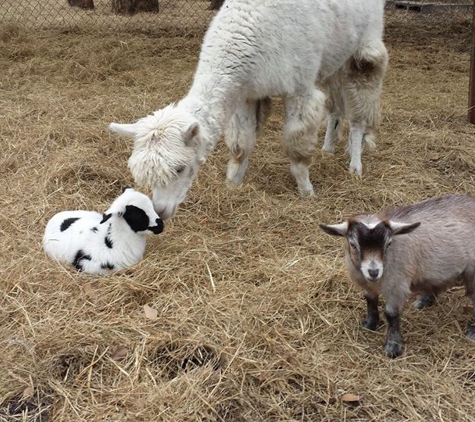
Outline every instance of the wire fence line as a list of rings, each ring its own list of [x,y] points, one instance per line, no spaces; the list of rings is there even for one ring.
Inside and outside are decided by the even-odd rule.
[[[0,24],[13,23],[29,28],[58,28],[65,29],[79,27],[103,30],[117,30],[153,32],[167,30],[185,33],[196,31],[201,32],[206,29],[215,12],[211,7],[218,4],[220,0],[0,0]],[[437,24],[442,29],[456,23],[465,23],[468,32],[470,28],[473,4],[471,0],[422,0],[408,1],[386,0],[386,20],[389,25],[394,24],[412,22],[416,25]]]

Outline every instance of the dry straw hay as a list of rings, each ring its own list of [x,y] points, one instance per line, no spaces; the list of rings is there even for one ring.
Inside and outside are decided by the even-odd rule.
[[[190,85],[201,39],[157,38],[129,34],[26,32],[12,26],[0,29],[1,105],[0,195],[3,199],[0,227],[1,322],[0,421],[343,421],[471,421],[475,388],[474,345],[462,335],[472,309],[459,289],[443,294],[438,305],[422,313],[408,307],[402,322],[408,348],[402,358],[391,362],[381,353],[385,327],[373,334],[359,327],[365,306],[360,293],[348,282],[342,259],[341,243],[319,232],[318,222],[333,223],[354,212],[375,210],[449,192],[472,193],[475,171],[474,129],[465,122],[469,55],[459,36],[450,37],[451,29],[426,39],[424,46],[406,41],[408,30],[418,30],[405,18],[387,27],[391,66],[385,85],[382,123],[376,152],[364,153],[364,178],[350,178],[342,144],[334,157],[317,154],[311,175],[319,196],[310,200],[299,199],[279,142],[283,122],[279,103],[257,146],[243,188],[228,191],[223,184],[227,152],[222,143],[203,168],[184,205],[163,234],[150,240],[144,261],[109,278],[80,275],[47,259],[41,249],[41,237],[47,220],[58,210],[79,208],[104,210],[124,185],[133,183],[126,166],[131,144],[110,134],[105,129],[110,121],[130,121],[183,96]],[[413,35],[429,34],[426,27]]]

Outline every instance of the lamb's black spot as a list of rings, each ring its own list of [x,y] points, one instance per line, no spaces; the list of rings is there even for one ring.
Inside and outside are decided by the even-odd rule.
[[[76,221],[80,219],[81,218],[67,218],[61,223],[60,227],[60,231],[62,232],[66,230]]]
[[[92,229],[91,227],[91,231],[95,233],[97,233],[98,229],[97,227],[93,227]]]
[[[122,215],[131,228],[135,232],[147,230],[149,225],[149,219],[146,213],[141,209],[133,205],[127,205],[125,213]]]
[[[111,239],[110,240],[109,236],[106,236],[104,240],[105,241],[105,245],[109,248],[112,249],[113,247],[113,243]]]
[[[101,264],[101,268],[103,269],[107,269],[112,270],[115,268],[113,264],[111,264],[108,262],[104,264]]]
[[[72,263],[73,266],[80,271],[84,270],[83,269],[82,262],[84,260],[88,260],[90,261],[92,259],[90,255],[85,254],[82,250],[78,250],[78,251]]]

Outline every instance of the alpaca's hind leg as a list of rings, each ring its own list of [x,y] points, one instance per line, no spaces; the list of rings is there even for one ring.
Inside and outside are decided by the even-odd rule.
[[[231,119],[225,131],[225,140],[231,153],[231,157],[228,164],[226,184],[230,187],[239,186],[242,182],[248,166],[249,158],[255,144],[256,138],[256,132],[258,132],[264,123],[270,111],[270,100],[266,99],[257,101],[248,100],[238,109]]]
[[[304,196],[314,195],[313,187],[309,178],[309,167],[312,161],[316,148],[318,131],[323,117],[325,99],[325,95],[319,90],[315,88],[300,95],[288,96],[284,98],[285,118],[283,144],[286,153],[289,158],[291,171],[296,180],[299,192]]]
[[[328,117],[327,122],[327,127],[323,145],[322,150],[329,153],[333,154],[335,150],[335,146],[341,135],[342,121],[342,114],[335,112],[331,112]]]
[[[364,144],[370,148],[374,148],[374,133],[379,123],[380,101],[383,80],[387,67],[388,57],[386,48],[381,41],[361,49],[347,64],[347,71],[343,88],[350,130],[348,149],[351,157],[349,170],[351,174],[362,175],[361,153]]]
[[[323,145],[322,150],[329,153],[334,153],[336,143],[341,137],[344,113],[344,105],[341,86],[341,72],[337,72],[337,74],[328,79],[323,83],[327,86],[329,95],[327,99],[327,106],[328,112],[326,132]]]

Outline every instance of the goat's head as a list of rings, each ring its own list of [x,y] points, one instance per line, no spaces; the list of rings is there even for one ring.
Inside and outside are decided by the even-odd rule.
[[[111,123],[108,128],[117,133],[129,136],[134,139],[134,148],[128,163],[135,180],[139,184],[150,186],[153,190],[153,200],[156,211],[166,220],[174,215],[179,204],[183,202],[200,166],[205,160],[205,144],[198,121],[189,113],[178,108],[173,105],[169,105],[149,116],[143,118],[132,124],[123,124]]]
[[[322,230],[331,235],[345,237],[347,240],[348,246],[347,251],[353,264],[361,273],[368,282],[376,282],[380,280],[383,274],[386,260],[386,253],[392,242],[393,236],[410,233],[420,226],[421,222],[413,223],[402,223],[389,220],[382,221],[378,220],[375,221],[363,219],[355,218],[336,225],[319,225]]]
[[[159,215],[155,212],[153,204],[149,197],[131,188],[126,188],[120,196],[116,199],[108,210],[104,214],[101,223],[104,223],[114,216],[119,218],[123,218],[134,232],[142,234],[158,234],[162,232],[164,227],[163,222]]]

